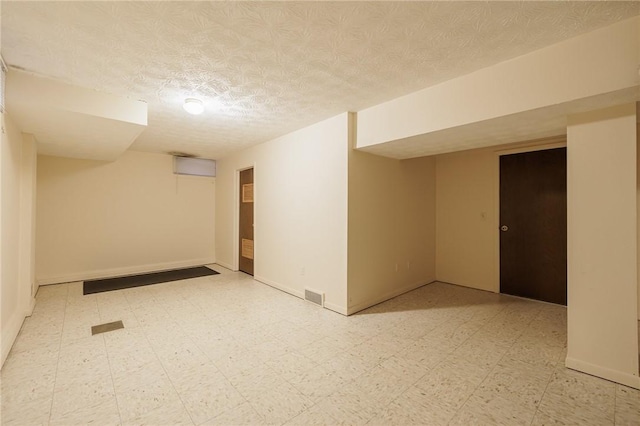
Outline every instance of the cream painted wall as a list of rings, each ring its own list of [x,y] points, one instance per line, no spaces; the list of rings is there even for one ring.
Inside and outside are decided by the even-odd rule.
[[[38,158],[37,189],[37,229],[36,274],[39,283],[56,283],[213,263],[215,259],[215,178],[210,178],[174,175],[172,156],[128,151],[115,162],[103,162],[44,156]]]
[[[0,365],[4,362],[26,316],[30,315],[33,308],[33,206],[35,162],[35,142],[32,137],[24,137],[7,113],[2,115],[2,137],[0,151],[0,180],[1,184],[0,201],[0,234],[1,238],[0,275],[0,352],[1,356]]]
[[[637,318],[638,314],[637,237],[637,166],[636,103],[570,116],[568,120],[567,146],[568,224],[568,352],[566,363],[568,367],[640,389]]]
[[[494,292],[499,291],[496,268],[497,220],[495,183],[498,173],[496,166],[496,155],[493,149],[484,149],[436,156],[436,278],[441,281]]]
[[[255,279],[300,297],[306,287],[325,293],[327,308],[343,313],[347,311],[347,193],[348,113],[335,117],[224,158],[218,161],[217,176],[218,189],[216,199],[216,250],[218,263],[237,271],[237,236],[238,170],[254,167],[255,195]]]
[[[37,292],[37,284],[35,276],[35,251],[36,243],[35,239],[36,191],[37,149],[37,143],[33,135],[22,134],[22,163],[20,179],[20,264],[19,262],[21,289],[20,302],[21,306],[30,306],[34,301],[34,297]]]
[[[499,154],[540,149],[547,147],[556,147],[562,140],[556,139],[505,145],[440,155],[436,158],[436,279],[441,281],[499,293],[499,237],[498,233],[499,221]]]
[[[431,157],[400,161],[357,151],[351,151],[349,161],[348,282],[348,309],[351,314],[435,280],[435,159]]]

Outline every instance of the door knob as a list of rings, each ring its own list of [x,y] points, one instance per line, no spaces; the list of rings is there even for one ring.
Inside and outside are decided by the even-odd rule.
[[[503,225],[500,227],[501,231],[505,232],[508,231],[509,228],[507,227],[509,226]]]

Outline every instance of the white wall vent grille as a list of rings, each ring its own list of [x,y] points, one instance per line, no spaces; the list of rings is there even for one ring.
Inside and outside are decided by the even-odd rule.
[[[216,176],[216,164],[215,160],[197,158],[174,156],[174,174],[199,176],[214,177]]]

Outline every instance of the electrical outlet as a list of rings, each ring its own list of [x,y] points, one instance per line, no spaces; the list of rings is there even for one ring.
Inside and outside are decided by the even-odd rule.
[[[303,276],[305,275],[306,271],[305,267],[303,267],[305,266],[301,267],[300,271],[300,275]]]

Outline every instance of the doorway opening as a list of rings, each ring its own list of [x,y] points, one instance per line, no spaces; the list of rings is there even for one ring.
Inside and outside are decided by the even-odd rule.
[[[566,147],[499,156],[500,187],[499,191],[500,209],[500,292],[507,294],[539,300],[563,305],[567,305],[567,208]]]
[[[239,186],[239,230],[238,234],[239,238],[239,259],[238,266],[239,270],[253,276],[254,274],[254,169],[250,168],[245,170],[240,171],[239,176],[240,185]]]

